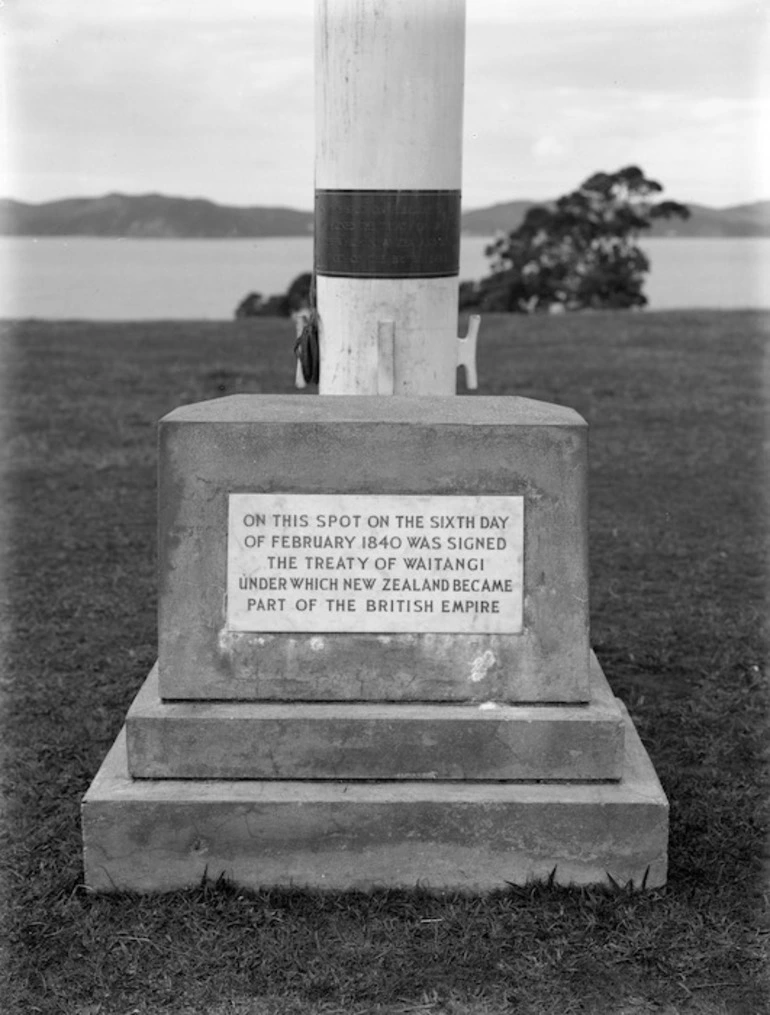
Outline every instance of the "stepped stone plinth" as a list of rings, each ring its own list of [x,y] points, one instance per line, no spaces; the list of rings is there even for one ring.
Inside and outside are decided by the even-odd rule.
[[[631,721],[625,719],[625,759],[622,779],[617,782],[514,782],[203,780],[133,779],[127,771],[124,732],[119,736],[84,800],[83,819],[87,885],[96,890],[164,891],[192,886],[221,875],[251,889],[274,885],[353,889],[392,887],[484,891],[551,877],[559,884],[617,883],[653,887],[666,883],[667,801]]]
[[[244,886],[295,885],[337,888],[388,886],[486,890],[551,875],[559,883],[629,882],[652,887],[666,881],[667,801],[627,712],[613,694],[589,644],[587,542],[587,426],[573,410],[520,398],[451,398],[236,396],[180,408],[161,421],[159,453],[159,660],[132,704],[123,729],[82,803],[86,885],[96,890],[167,891],[223,875]]]
[[[248,702],[165,702],[159,699],[155,667],[127,714],[126,731],[129,770],[138,778],[255,779],[538,781],[619,780],[623,771],[625,721],[619,705],[594,658],[591,700],[586,704],[559,706],[498,703]]]

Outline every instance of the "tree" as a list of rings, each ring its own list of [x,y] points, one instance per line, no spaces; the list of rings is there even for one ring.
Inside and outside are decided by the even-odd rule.
[[[285,294],[274,294],[264,299],[260,293],[249,293],[238,305],[235,311],[235,318],[242,318],[260,316],[272,316],[287,317],[299,310],[309,307],[311,302],[312,273],[307,272],[301,274],[294,279]]]
[[[558,199],[553,206],[537,206],[530,208],[520,226],[508,234],[499,236],[484,252],[492,259],[492,275],[478,283],[472,293],[464,282],[463,299],[466,307],[474,305],[485,311],[545,312],[558,305],[570,310],[643,307],[648,301],[641,290],[651,263],[636,243],[642,230],[649,228],[656,218],[689,217],[689,208],[675,201],[653,199],[664,190],[657,181],[646,178],[639,168],[631,165],[612,174],[598,172],[589,178],[575,191]]]
[[[245,297],[236,308],[235,315],[237,319],[259,315],[264,304],[262,294],[257,292],[251,292]]]
[[[296,277],[289,287],[286,293],[286,297],[288,305],[288,310],[290,314],[297,311],[310,308],[311,302],[311,290],[313,277],[311,272],[305,272]]]

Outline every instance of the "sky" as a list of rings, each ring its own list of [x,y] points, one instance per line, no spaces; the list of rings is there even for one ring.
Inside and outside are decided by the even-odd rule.
[[[0,195],[34,203],[72,196],[158,192],[237,205],[286,205],[309,210],[313,203],[313,0],[0,0],[0,128],[5,136],[0,157]],[[572,190],[594,172],[635,164],[664,185],[667,198],[720,207],[770,198],[770,0],[467,0],[463,177],[463,207],[472,208],[520,198],[543,200]]]

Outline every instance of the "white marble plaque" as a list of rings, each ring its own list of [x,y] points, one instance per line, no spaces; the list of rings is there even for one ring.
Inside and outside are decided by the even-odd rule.
[[[227,626],[230,630],[260,632],[482,633],[517,634],[523,629],[523,498],[518,496],[339,495],[260,494],[234,493],[229,498],[227,577]]]

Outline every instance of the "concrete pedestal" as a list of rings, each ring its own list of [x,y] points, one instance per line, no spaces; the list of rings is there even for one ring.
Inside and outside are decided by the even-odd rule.
[[[169,891],[223,875],[244,887],[307,886],[339,889],[367,889],[379,886],[487,891],[551,876],[560,884],[629,883],[651,887],[666,883],[668,814],[666,798],[631,722],[626,718],[623,778],[615,783],[568,783],[420,781],[136,780],[128,775],[124,732],[119,736],[83,801],[83,825],[86,884],[95,891]]]
[[[613,695],[589,646],[587,542],[587,426],[573,410],[517,398],[425,398],[237,396],[177,409],[161,422],[159,462],[159,660],[128,713],[126,723],[82,803],[85,880],[91,890],[166,891],[223,875],[247,887],[301,885],[341,889],[386,886],[486,890],[552,876],[559,884],[614,882],[656,886],[666,881],[668,817],[666,798],[626,711]]]
[[[182,700],[581,702],[589,698],[589,652],[587,548],[587,423],[572,409],[518,397],[427,398],[332,396],[324,398],[237,395],[176,409],[161,421],[159,431],[159,684],[163,699]],[[438,506],[444,497],[516,496],[524,500],[523,629],[518,633],[441,633],[424,624],[417,630],[387,633],[373,616],[358,631],[345,630],[334,617],[321,635],[312,630],[234,630],[227,624],[228,499],[239,493],[316,497],[428,497]],[[480,656],[491,662],[479,669]]]

